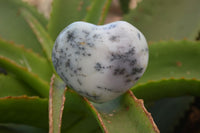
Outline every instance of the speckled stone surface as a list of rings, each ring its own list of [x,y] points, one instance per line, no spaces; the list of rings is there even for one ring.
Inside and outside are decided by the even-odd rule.
[[[105,102],[113,99],[117,97],[125,92],[134,85],[137,80],[141,77],[145,70],[147,66],[148,62],[148,46],[145,38],[140,31],[130,24],[124,21],[118,21],[112,23],[101,26],[98,26],[84,22],[75,22],[70,25],[63,30],[56,39],[55,44],[53,49],[52,58],[55,69],[60,77],[64,80],[68,87],[72,88],[80,94],[95,102]]]

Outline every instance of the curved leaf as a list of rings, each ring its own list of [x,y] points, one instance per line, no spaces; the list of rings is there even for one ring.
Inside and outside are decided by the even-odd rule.
[[[42,55],[43,55],[43,52],[39,43],[32,30],[27,23],[21,14],[21,8],[24,8],[30,11],[32,15],[36,17],[42,24],[44,26],[45,26],[47,22],[45,18],[41,15],[32,7],[22,2],[20,1],[22,0],[1,0],[0,3],[0,19],[1,17],[0,26],[0,34],[1,38],[8,40],[13,41],[18,44],[22,44],[27,48],[29,48],[38,53]]]
[[[152,41],[156,41],[172,39],[172,38],[177,39],[182,39],[187,38],[191,40],[194,40],[197,36],[197,34],[200,28],[200,7],[199,9],[200,1],[198,0],[174,0],[145,0],[141,2],[140,2],[135,10],[132,11],[128,14],[124,16],[124,20],[130,22],[143,32],[147,39],[147,40]]]
[[[200,55],[200,42],[192,42],[184,40],[182,41],[176,41],[160,42],[149,45],[149,63],[146,71],[139,81],[138,80],[138,84],[135,87],[140,83],[145,83],[151,80],[155,81],[165,79],[174,78],[179,79],[183,77],[187,79],[191,79],[193,78],[200,79],[200,70],[199,72],[200,65],[199,61]]]
[[[48,26],[49,33],[53,40],[54,41],[59,33],[68,25],[75,21],[79,21],[83,19],[85,16],[87,12],[87,8],[89,8],[90,2],[90,0],[53,0],[51,16],[49,21]]]
[[[140,84],[134,87],[133,90],[132,90],[137,97],[140,98],[144,99],[144,101],[148,101],[149,102],[158,100],[163,98],[172,97],[189,96],[187,95],[196,96],[200,96],[200,80],[192,79],[183,79],[185,78],[180,79],[176,79],[170,78],[172,79],[165,79],[157,81],[150,81],[146,83],[142,84]]]
[[[53,75],[51,81],[51,85],[49,93],[49,133],[60,133],[61,129],[62,117],[64,106],[65,99],[65,95],[66,89],[67,91],[66,85],[60,78]]]
[[[30,88],[30,87],[24,84],[24,83],[9,75],[6,75],[0,74],[0,97],[11,96],[17,96],[26,95],[31,96],[38,95],[31,89]]]
[[[7,42],[0,39],[0,56],[3,56],[10,59],[14,61],[19,65],[28,69],[28,71],[32,72],[36,74],[42,79],[48,82],[50,82],[51,74],[52,76],[53,71],[49,63],[45,58],[41,57],[33,52],[29,50],[26,50],[24,47],[16,45],[17,44]]]
[[[16,75],[19,79],[23,81],[29,85],[43,97],[48,97],[48,93],[49,87],[48,83],[43,80],[33,73],[31,72],[27,69],[18,65],[14,62],[10,60],[7,58],[0,56],[0,66],[4,68],[10,72],[11,72]]]
[[[143,101],[136,98],[130,90],[127,93],[122,96],[121,97],[109,102],[101,104],[94,104],[94,105],[97,109],[99,112],[99,114],[93,106],[89,103],[96,114],[103,131],[103,132],[108,133],[124,133],[122,132],[131,133],[159,133],[159,131],[152,118],[150,113],[148,113],[143,104]]]
[[[30,97],[24,96],[20,96],[18,97],[10,97],[0,98],[0,123],[5,123],[3,124],[10,123],[23,124],[37,127],[41,128],[48,129],[48,100],[46,99],[41,99],[37,97]]]
[[[105,18],[107,14],[109,7],[112,1],[113,0],[93,0],[89,10],[84,20],[87,22],[95,24],[104,24]]]
[[[0,98],[0,114],[8,114],[0,118],[0,123],[9,123],[24,124],[41,128],[47,129],[48,125],[47,115],[48,105],[47,99],[42,99],[35,97],[28,97],[25,96],[21,97],[14,97]],[[128,128],[124,131],[131,131],[129,132],[135,131],[139,132],[143,131],[154,132],[159,132],[155,125],[151,125],[153,121],[149,113],[147,113],[142,104],[141,100],[137,100],[130,91],[127,94],[121,97],[121,100],[117,100],[117,104],[113,106],[108,106],[111,108],[103,108],[106,109],[111,109],[115,108],[114,112],[106,114],[102,113],[103,119],[109,129],[107,131],[116,131],[117,127],[121,128],[121,122],[122,120],[126,121],[131,119],[130,123],[124,127],[132,127],[130,129]],[[63,132],[74,133],[80,132],[84,133],[93,132],[99,132],[99,128],[96,118],[100,116],[90,108],[91,107],[87,100],[78,95],[72,90],[68,90],[66,94],[66,101],[63,116],[63,123],[62,130]],[[117,126],[109,126],[109,124]],[[121,104],[122,101],[126,104]],[[138,124],[138,121],[141,121],[141,123]],[[110,124],[109,120],[112,122]],[[147,121],[144,123],[143,121]]]
[[[160,42],[149,45],[150,58],[149,59],[149,65],[144,75],[132,89],[135,95],[140,98],[144,98],[145,102],[155,101],[161,99],[169,97],[188,96],[186,95],[199,96],[200,92],[199,90],[200,86],[199,78],[200,80],[200,72],[199,70],[200,66],[199,62],[200,54],[200,42],[191,42],[186,40],[184,41],[178,41]],[[158,124],[159,130],[160,128],[162,133],[164,129],[168,129],[166,132],[173,128],[178,120],[182,117],[183,114],[187,109],[193,98],[189,97],[190,98],[182,97],[184,98],[168,99],[162,100],[155,103],[155,105],[151,106],[151,110],[152,116],[156,118],[155,120]],[[171,107],[173,110],[170,114],[170,116],[164,115],[163,114],[162,119],[158,119],[159,115],[171,111]],[[177,103],[176,109],[174,106],[174,103]],[[155,106],[160,105],[162,106]]]
[[[65,96],[66,98],[63,113],[62,128],[62,132],[73,133],[81,132],[82,133],[88,133],[99,132],[100,130],[100,128],[96,119],[95,118],[93,113],[91,113],[91,111],[90,107],[83,97],[82,97],[72,90],[71,89],[67,89]]]
[[[42,47],[45,54],[46,54],[46,59],[47,57],[50,62],[51,62],[51,55],[53,47],[54,42],[51,39],[49,35],[46,30],[42,25],[28,10],[24,9],[21,10],[21,11],[29,25],[35,34]]]
[[[48,129],[48,101],[47,99],[43,99],[36,97],[32,97],[23,96],[19,97],[14,97],[0,98],[0,116],[4,116],[0,118],[0,123],[4,123],[4,124],[8,123],[23,124],[27,125],[41,128],[46,129]],[[91,112],[90,108],[83,98],[73,91],[69,89],[66,93],[66,101],[64,110],[62,124],[63,122],[62,128],[62,132],[73,133],[81,132],[82,133],[91,133],[99,131],[99,127],[97,122],[92,113]]]

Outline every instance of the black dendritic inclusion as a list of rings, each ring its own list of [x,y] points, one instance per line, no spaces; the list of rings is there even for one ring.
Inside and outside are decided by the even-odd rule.
[[[143,68],[139,68],[135,67],[136,68],[132,68],[131,75],[134,75],[142,72],[143,70]]]
[[[55,51],[57,51],[58,45],[57,41],[55,41]]]
[[[107,69],[111,69],[111,65],[109,66],[105,66],[98,62],[97,62],[94,67],[96,71],[101,72],[103,73],[104,71],[103,70]]]
[[[133,59],[133,55],[135,54],[135,48],[134,47],[132,48],[128,51],[124,53],[111,53],[111,57],[110,61],[119,61],[125,63],[125,62],[129,62],[131,66],[132,63],[130,62],[135,62],[135,59]]]
[[[103,28],[104,30],[108,30],[112,29],[116,27],[116,24],[111,24],[108,26],[104,26]]]
[[[61,75],[60,75],[63,80],[67,82],[69,81],[67,77],[65,76],[63,72],[61,72]]]
[[[96,71],[100,71],[104,68],[98,61],[94,67]]]
[[[62,68],[59,67],[62,65],[62,61],[59,59],[64,59],[66,57],[66,53],[64,53],[63,49],[60,49],[59,51],[57,39],[54,46],[54,49],[52,53],[52,61],[55,67],[55,69],[56,71]],[[56,54],[59,53],[59,56]]]
[[[113,69],[113,75],[116,76],[122,76],[126,79],[125,80],[126,83],[131,82],[130,76],[131,77],[143,72],[143,68],[142,67],[138,67],[134,66],[137,64],[137,60],[135,57],[134,59],[135,49],[134,47],[132,48],[126,52],[124,53],[111,53],[111,56],[110,61],[113,62],[115,61],[115,63],[120,64],[129,65],[129,68],[133,68],[128,70],[127,69],[126,67],[122,67],[121,65]],[[139,79],[134,79],[137,80]]]
[[[55,67],[56,72],[57,71],[61,69],[61,67],[59,67],[63,64],[62,59],[65,57],[61,55],[59,56],[57,56],[56,51],[53,51],[52,54],[52,61]]]
[[[139,40],[141,40],[141,36],[139,32],[137,34]]]
[[[125,82],[128,83],[132,81],[131,79],[126,79]]]
[[[65,67],[68,68],[70,68],[72,71],[73,67],[71,65],[71,60],[69,58],[65,63]]]
[[[82,84],[83,83],[79,80],[81,79],[77,79],[78,84],[81,86]]]
[[[64,43],[70,44],[64,49],[59,49],[59,47],[57,47],[57,43],[58,43],[56,40],[56,44],[55,48],[58,51],[54,50],[54,51],[52,55],[54,57],[53,59],[53,63],[57,72],[59,70],[64,66],[65,66],[65,72],[69,73],[68,75],[64,75],[64,73],[61,73],[62,79],[66,81],[68,81],[68,78],[78,76],[85,77],[84,73],[83,75],[82,72],[82,67],[78,66],[77,66],[73,63],[76,62],[81,59],[79,58],[74,58],[74,61],[73,58],[69,58],[74,54],[82,56],[87,56],[89,57],[93,55],[87,51],[87,47],[84,46],[87,44],[81,44],[82,40],[81,38],[77,38],[76,33],[78,31],[72,30],[71,31],[67,31],[66,38],[65,37],[66,42]],[[89,32],[85,30],[81,32],[86,35],[84,37],[89,36]],[[77,83],[80,85],[82,85],[82,83],[80,79],[77,79]],[[59,52],[59,54],[56,53]],[[63,62],[64,60],[64,64]],[[68,52],[69,51],[71,52]]]
[[[86,92],[79,90],[77,92],[82,95],[88,97],[93,100],[98,101],[100,98],[100,96],[95,95],[91,95],[87,92]]]
[[[92,42],[90,36],[89,38],[90,32],[89,31],[83,30],[82,31],[83,34],[84,32],[85,38],[87,41],[85,42],[89,47],[93,47],[95,44],[94,45],[93,40]],[[100,36],[96,34],[91,37],[95,38],[96,39]],[[86,55],[88,55],[87,53]],[[81,39],[80,38],[80,40],[81,40]]]
[[[85,35],[85,37],[88,37],[90,33],[89,31],[83,30],[82,31]]]
[[[140,78],[141,77],[136,77],[135,80],[139,80]]]
[[[75,38],[74,31],[68,31],[67,34],[67,42],[73,42]]]
[[[124,68],[116,68],[115,70],[114,68],[114,73],[112,74],[117,75],[124,75],[126,71],[126,69]]]
[[[95,39],[99,38],[100,34],[94,34],[92,37]]]
[[[111,36],[109,39],[110,41],[115,42],[119,42],[120,41],[119,37],[120,38],[119,36]]]
[[[86,43],[80,40],[83,40],[80,38],[76,38],[75,33],[75,31],[68,31],[67,34],[67,43],[69,43],[69,44],[74,50],[74,54],[78,55],[87,56],[91,56],[91,53],[88,53],[88,52],[84,45],[86,44],[83,45],[80,43]],[[89,34],[89,32],[84,30],[82,31],[85,35],[87,41],[88,40],[87,37]],[[87,43],[88,46],[92,47],[94,44],[90,43]]]
[[[106,87],[96,86],[98,89],[102,89],[106,91],[117,93],[121,93],[121,91],[110,89]]]

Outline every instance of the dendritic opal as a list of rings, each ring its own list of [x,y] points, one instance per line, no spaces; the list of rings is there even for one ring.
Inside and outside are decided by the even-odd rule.
[[[124,21],[119,21],[101,26],[99,26],[84,22],[75,22],[66,27],[59,35],[56,40],[54,46],[52,55],[52,59],[55,69],[60,77],[63,79],[67,86],[73,89],[81,95],[95,102],[99,103],[108,101],[113,99],[117,97],[125,92],[134,85],[137,80],[142,76],[147,66],[148,62],[148,46],[145,38],[141,32],[136,28],[130,24]]]

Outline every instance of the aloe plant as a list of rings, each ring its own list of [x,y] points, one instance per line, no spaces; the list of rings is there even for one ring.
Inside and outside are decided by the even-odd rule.
[[[166,1],[158,0],[144,0],[133,10],[128,9],[129,0],[121,1],[124,12],[123,20],[127,21],[140,29],[147,38],[149,45],[149,64],[146,71],[141,79],[131,88],[126,93],[115,99],[102,104],[94,103],[83,97],[66,85],[55,72],[51,59],[52,49],[56,38],[61,31],[70,24],[76,21],[84,21],[95,24],[103,24],[112,0],[53,0],[51,16],[48,20],[33,7],[19,0],[0,0],[0,7],[0,73],[0,132],[5,133],[19,133],[36,132],[43,133],[47,132],[52,133],[75,133],[79,132],[84,133],[94,133],[98,132],[113,133],[143,133],[173,132],[174,127],[180,120],[184,113],[188,108],[194,97],[200,97],[200,73],[199,69],[200,47],[200,42],[194,39],[198,37],[200,17],[198,13],[200,9],[198,6],[200,2],[196,0],[186,1],[188,0],[170,0]],[[177,103],[176,108],[171,109],[173,103]],[[145,108],[147,106],[153,117]],[[169,97],[177,99],[170,101]],[[172,112],[165,117],[166,112]],[[182,96],[182,99],[177,98]],[[146,105],[144,106],[143,99]],[[190,96],[189,98],[183,96]]]

